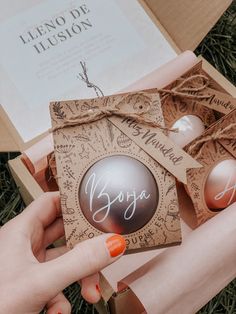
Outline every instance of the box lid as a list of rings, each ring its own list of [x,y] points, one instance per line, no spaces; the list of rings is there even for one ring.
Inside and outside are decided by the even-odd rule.
[[[193,1],[183,0],[179,1],[173,0],[139,0],[139,1],[159,28],[164,34],[178,53],[185,50],[194,50],[230,4],[233,0],[219,0],[209,1],[203,0]],[[22,151],[44,136],[45,134],[41,135],[28,143],[24,143],[4,111],[0,105],[0,151]]]
[[[173,0],[145,0],[145,2],[155,16],[181,51],[188,50],[194,50],[214,25],[226,9],[231,4],[232,0],[217,0],[211,1],[201,0],[195,1],[183,0],[179,1]]]
[[[14,139],[9,131],[9,130],[0,115],[0,151],[4,152],[13,151],[19,151],[19,147],[15,140]]]
[[[14,126],[8,117],[1,105],[0,106],[0,152],[19,151],[23,151],[28,148],[48,134],[48,132],[41,134],[32,140],[28,142],[24,143],[22,139]]]

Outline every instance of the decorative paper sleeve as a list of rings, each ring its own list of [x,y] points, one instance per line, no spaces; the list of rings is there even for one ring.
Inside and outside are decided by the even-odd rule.
[[[147,313],[166,314],[178,313],[185,314],[195,313],[222,289],[232,280],[236,277],[236,215],[236,203],[235,203],[213,218],[189,234],[183,241],[181,246],[169,249],[164,252],[122,281],[124,281],[133,291],[142,303]]]
[[[141,79],[130,85],[121,92],[129,92],[146,89],[153,88],[162,88],[168,85],[193,67],[198,61],[198,60],[194,53],[190,51],[185,51],[175,58],[169,62],[157,69],[152,72]]]

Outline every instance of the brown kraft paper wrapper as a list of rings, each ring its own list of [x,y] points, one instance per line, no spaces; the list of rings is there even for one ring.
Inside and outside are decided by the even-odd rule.
[[[165,90],[172,90],[188,78],[200,75],[207,79],[206,86],[201,89],[201,84],[199,85],[196,78],[186,83],[180,91],[180,95],[162,93],[162,98],[161,96],[163,114],[166,126],[170,129],[175,122],[185,115],[194,115],[199,117],[207,128],[216,121],[214,111],[220,114],[227,114],[236,108],[236,99],[222,91],[222,89],[202,68],[202,60],[178,79],[165,87]],[[191,98],[187,96],[191,96]]]
[[[187,176],[188,180],[187,186],[187,190],[192,200],[196,213],[199,225],[203,223],[210,218],[216,215],[220,210],[215,210],[208,208],[205,197],[206,197],[204,192],[207,179],[214,167],[222,161],[229,160],[236,160],[236,110],[232,110],[229,114],[224,116],[214,124],[201,136],[185,147],[186,151],[193,157],[202,164],[203,167],[197,170],[189,168]],[[228,198],[234,197],[236,186],[235,182],[232,183],[230,178],[228,178],[225,183],[223,181],[223,190],[217,193],[215,197],[219,198],[224,197],[227,193],[231,193]],[[234,175],[234,170],[232,167],[232,175]],[[224,169],[222,169],[223,173]]]
[[[137,93],[123,94],[88,100],[64,101],[51,103],[50,108],[53,128],[54,144],[57,169],[57,176],[61,197],[61,202],[67,243],[70,248],[79,242],[93,237],[108,231],[100,227],[99,223],[108,220],[108,229],[115,225],[115,233],[118,229],[114,222],[112,212],[122,202],[121,215],[132,216],[133,224],[139,228],[129,233],[120,226],[120,231],[126,239],[128,251],[137,251],[181,242],[181,236],[177,196],[174,177],[158,162],[153,157],[153,149],[147,147],[135,137],[135,131],[132,125],[131,129],[126,117],[122,118],[116,116],[104,117],[84,123],[65,126],[65,121],[73,121],[75,117],[88,116],[95,110],[100,110],[104,114],[108,108],[112,110],[119,107],[125,108],[127,112],[136,113],[143,107],[148,106],[148,109],[144,116],[155,123],[164,126],[163,118],[161,110],[159,94],[155,91],[148,91]],[[119,191],[119,196],[109,196],[106,190],[110,187],[112,180],[103,185],[99,195],[100,200],[105,193],[110,203],[103,208],[100,203],[99,210],[85,207],[82,211],[81,200],[85,198],[86,207],[91,205],[91,194],[93,203],[93,198],[96,193],[93,187],[98,187],[102,180],[96,181],[96,174],[92,173],[85,183],[86,174],[99,162],[105,162],[112,156],[119,158],[128,157],[146,169],[151,175],[152,179],[156,186],[157,201],[151,218],[143,226],[141,221],[135,221],[135,211],[138,207],[138,201],[150,198],[148,189],[143,185],[141,194],[135,197],[131,187],[129,191]],[[182,168],[181,161],[188,167],[197,167],[201,166],[176,146],[178,158],[174,160],[174,153],[169,154],[167,164],[176,161]],[[136,131],[142,129],[149,135],[152,128],[136,123]],[[143,203],[143,208],[146,217],[150,208]],[[164,136],[163,132],[159,129],[155,136]],[[122,120],[126,131],[127,135],[122,132]],[[90,203],[86,201],[85,193],[89,196]],[[116,197],[115,207],[111,206]],[[102,213],[102,219],[94,219],[95,216],[101,218]],[[136,201],[137,207],[133,206]],[[141,179],[138,183],[142,185]],[[165,163],[165,158],[161,157]],[[129,215],[130,211],[134,215]]]
[[[172,95],[165,97],[165,93],[162,98],[161,97],[163,114],[166,126],[169,128],[171,128],[175,122],[184,116],[189,115],[193,115],[197,116],[201,119],[204,124],[206,128],[215,122],[215,116],[213,110],[204,106],[200,103],[199,99],[192,99],[184,96]],[[178,79],[165,87],[166,90],[170,90],[174,88],[179,84],[185,79],[195,75],[203,75],[207,77],[205,73],[202,69],[202,62],[200,62],[193,67]],[[190,81],[189,87],[194,87]]]

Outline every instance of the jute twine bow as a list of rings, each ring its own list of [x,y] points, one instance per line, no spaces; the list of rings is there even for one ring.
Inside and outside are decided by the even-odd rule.
[[[124,118],[130,118],[136,121],[137,123],[146,124],[152,127],[156,127],[162,130],[166,131],[177,132],[177,129],[171,129],[164,127],[150,119],[143,116],[150,111],[150,107],[143,108],[139,108],[138,112],[128,112],[120,108],[115,107],[115,108],[104,107],[102,108],[98,108],[90,109],[84,113],[79,113],[68,118],[66,117],[60,125],[54,127],[49,131],[53,132],[57,130],[61,129],[65,127],[85,124],[97,121],[103,118],[107,117],[116,116]],[[209,80],[206,76],[199,74],[193,75],[185,79],[176,86],[170,90],[166,89],[157,89],[158,93],[162,93],[166,94],[163,97],[170,95],[190,98],[201,99],[211,97],[208,95],[197,95],[197,93],[203,90],[209,85]],[[196,87],[192,87],[200,78],[200,85]],[[191,86],[185,86],[189,84]]]
[[[212,96],[203,94],[199,95],[197,94],[202,91],[208,87],[209,83],[209,79],[207,76],[200,74],[196,74],[184,79],[174,87],[171,89],[162,89],[158,90],[160,94],[164,93],[162,99],[169,96],[169,95],[183,97],[193,99],[206,99]],[[197,83],[197,86],[193,86],[196,85]]]
[[[228,140],[235,139],[235,138],[236,128],[235,130],[235,132],[229,132],[236,127],[236,123],[232,123],[226,127],[211,134],[205,136],[200,139],[195,141],[192,145],[191,144],[187,150],[187,151],[190,155],[192,153],[197,149],[199,149],[196,155],[194,155],[195,159],[198,159],[201,155],[205,145],[207,143],[210,141],[223,140]]]
[[[149,109],[149,107],[142,109],[136,113],[132,112],[122,111],[123,110],[116,107],[114,108],[99,108],[89,109],[87,112],[83,113],[76,114],[69,118],[65,118],[62,124],[54,127],[50,130],[51,132],[70,126],[75,126],[89,123],[97,121],[103,118],[111,117],[112,116],[117,116],[123,118],[128,118],[133,119],[136,123],[146,124],[152,127],[156,127],[162,130],[167,131],[171,131],[176,132],[176,129],[169,129],[143,116],[143,114],[148,113]]]

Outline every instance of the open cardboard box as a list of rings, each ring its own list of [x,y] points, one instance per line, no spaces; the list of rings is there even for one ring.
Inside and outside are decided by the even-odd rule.
[[[140,2],[149,15],[171,44],[177,53],[187,50],[194,50],[207,33],[213,26],[232,1],[230,0],[222,0],[208,1],[200,0],[196,2],[195,1],[179,0],[180,1],[171,0],[167,1],[163,0],[140,0]],[[17,185],[19,186],[21,194],[26,204],[28,204],[43,193],[42,189],[31,175],[19,156],[16,159],[9,161],[10,168]],[[38,137],[28,143],[24,143],[2,108],[0,106],[0,151],[23,151],[41,139],[45,134]],[[110,301],[110,310],[115,313],[127,313],[127,307],[123,308],[124,304],[129,300],[130,312],[135,313],[140,313],[144,310],[141,304],[134,295],[131,290],[127,289],[122,292],[114,296]],[[207,62],[203,59],[203,68],[215,81],[223,90],[235,97],[236,95],[236,88],[220,74]],[[107,313],[105,306],[98,307],[100,313]],[[191,228],[193,225],[187,221]]]
[[[9,165],[13,176],[17,185],[20,189],[20,192],[25,203],[27,205],[37,198],[43,193],[43,189],[39,185],[26,167],[21,158],[21,156],[14,159],[9,161]],[[199,57],[203,62],[203,68],[206,73],[211,77],[212,77],[220,89],[221,89],[236,98],[236,88],[224,77],[213,67],[205,60],[203,58]],[[13,150],[13,151],[17,151],[16,146]],[[5,135],[7,129],[4,129]],[[5,136],[3,132],[2,134],[1,136]],[[4,147],[6,148],[9,146],[5,145]],[[5,143],[8,144],[8,142]]]
[[[184,0],[179,1],[171,0],[167,1],[163,0],[138,0],[145,10],[170,43],[171,45],[178,54],[186,50],[194,50],[230,4],[233,0],[216,0],[213,2],[206,2],[203,0],[196,2]],[[34,144],[46,135],[42,134],[36,138],[28,142],[24,143],[16,129],[0,105],[0,151],[23,151]],[[22,162],[20,157],[9,162],[10,168],[24,200],[27,205],[33,200],[43,193],[43,191],[30,174]],[[236,94],[236,88],[220,74],[205,60],[203,60],[203,68],[223,89],[234,97]]]
[[[144,9],[163,34],[177,53],[178,54],[186,50],[194,50],[223,13],[233,0],[223,0],[207,1],[201,0],[197,1],[179,0],[180,1],[171,0],[167,1],[163,0],[138,0]],[[23,141],[13,124],[8,117],[4,110],[0,104],[0,151],[22,151],[29,147],[40,139],[46,135],[44,134],[39,135],[29,142],[23,142]]]

